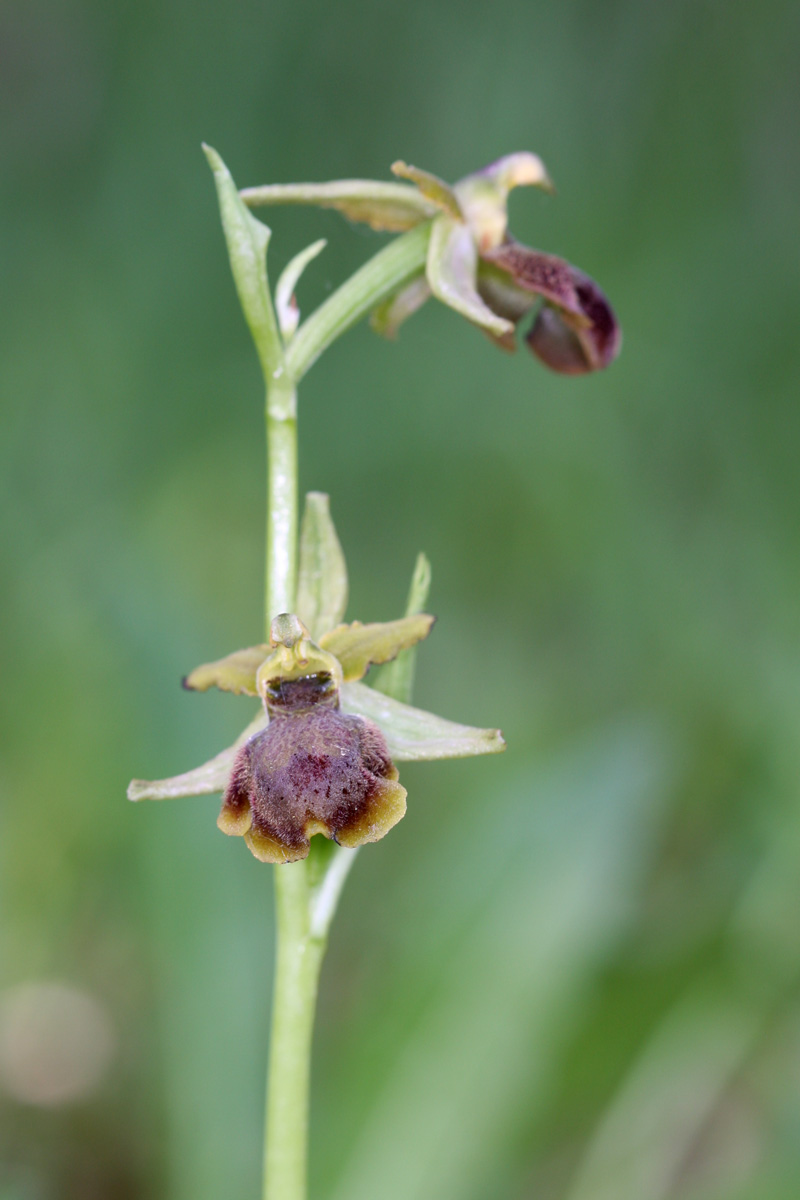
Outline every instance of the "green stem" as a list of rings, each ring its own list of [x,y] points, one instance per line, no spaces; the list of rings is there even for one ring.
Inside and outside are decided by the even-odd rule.
[[[281,336],[269,288],[265,259],[271,231],[248,212],[222,159],[211,147],[204,147],[215,178],[224,230],[238,295],[257,348],[266,384],[267,459],[268,463],[265,612],[267,641],[272,618],[282,612],[293,612],[296,604],[298,543],[298,472],[296,383],[332,341],[424,268],[430,225],[423,224],[387,246],[336,291],[304,324],[287,348]],[[351,851],[313,846],[307,860],[275,868],[277,945],[269,1065],[264,1165],[264,1200],[306,1200],[308,1121],[311,1047],[318,980],[330,922],[355,853]]]
[[[314,846],[307,860],[275,867],[276,925],[277,942],[266,1107],[263,1200],[306,1200],[311,1049],[319,974],[327,941],[328,928],[355,853],[338,847],[328,854]],[[391,243],[338,289],[302,326],[277,367],[265,368],[267,383],[266,421],[268,448],[266,591],[265,599],[267,634],[273,616],[294,610],[297,574],[298,495],[297,488],[297,412],[295,383],[333,340],[423,268],[430,226],[422,226]]]
[[[414,228],[391,242],[342,284],[301,326],[286,351],[286,360],[289,372],[295,381],[299,381],[322,352],[335,340],[394,292],[421,272],[425,265],[431,225],[427,222]]]
[[[306,1194],[309,1092],[311,1051],[318,978],[327,939],[313,936],[310,929],[309,874],[307,860],[275,868],[277,943],[265,1135],[264,1176],[264,1200],[305,1200]]]
[[[311,1043],[319,972],[326,939],[311,936],[308,863],[303,861],[275,868],[276,928],[277,940],[266,1108],[263,1200],[306,1200],[306,1184]],[[272,617],[281,612],[292,612],[295,605],[298,527],[296,394],[288,374],[268,379],[266,411],[268,475],[267,488],[267,541],[265,602],[267,638]]]
[[[298,462],[296,393],[290,379],[283,375],[271,380],[267,391],[266,414],[267,440],[267,509],[265,606],[266,634],[269,641],[271,619],[280,613],[294,611],[297,574],[298,519]]]

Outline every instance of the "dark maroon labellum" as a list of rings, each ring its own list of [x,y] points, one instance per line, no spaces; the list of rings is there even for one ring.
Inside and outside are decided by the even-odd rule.
[[[397,781],[397,771],[391,761],[382,732],[368,720],[338,711],[338,693],[328,676],[319,675],[293,680],[274,680],[267,694],[270,724],[239,750],[224,799],[218,825],[227,833],[244,835],[252,852],[263,861],[288,862],[307,856],[310,837],[318,832],[349,847],[380,839],[405,812],[405,791]]]

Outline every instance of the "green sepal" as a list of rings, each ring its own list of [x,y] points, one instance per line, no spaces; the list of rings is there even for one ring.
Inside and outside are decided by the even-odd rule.
[[[240,747],[269,723],[266,712],[261,712],[247,727],[232,745],[201,766],[179,775],[155,781],[133,780],[129,785],[127,792],[128,799],[134,802],[144,800],[160,800],[207,794],[224,791],[227,785],[236,755]]]
[[[435,619],[430,614],[416,614],[392,622],[364,624],[357,622],[335,626],[317,639],[319,647],[340,661],[345,681],[354,681],[363,677],[371,665],[386,663],[427,636]],[[259,669],[275,651],[270,645],[262,644],[239,650],[219,660],[197,666],[182,682],[188,690],[205,691],[212,687],[237,694],[257,696],[256,676]]]
[[[433,221],[427,257],[427,277],[432,291],[437,298],[471,321],[499,338],[513,337],[514,327],[512,323],[497,315],[484,303],[477,291],[477,275],[478,253],[470,227],[442,213]]]
[[[311,205],[335,209],[351,220],[367,224],[376,230],[390,232],[404,232],[429,219],[436,214],[437,208],[415,188],[388,182],[355,179],[320,183],[273,185],[243,189],[240,194],[244,203],[249,206],[290,204]]]
[[[418,761],[465,757],[502,752],[506,744],[498,729],[484,729],[458,724],[395,700],[361,683],[353,682],[344,684],[341,690],[341,706],[344,711],[365,717],[378,725],[384,735],[391,756],[394,761]]]
[[[456,219],[463,220],[463,214],[458,200],[452,188],[437,176],[431,173],[399,160],[392,164],[391,170],[396,176],[407,179],[415,184],[419,191],[439,209]]]
[[[357,622],[347,625],[340,625],[320,637],[319,645],[337,658],[341,664],[345,681],[350,682],[362,678],[372,664],[381,664],[394,659],[401,651],[411,647],[428,635],[435,618],[428,614],[418,614],[391,622],[366,624]]]
[[[375,678],[371,680],[371,686],[385,695],[406,703],[410,702],[413,691],[414,673],[417,650],[416,646],[400,652],[394,660],[379,668]],[[417,558],[413,573],[405,613],[406,618],[423,612],[427,604],[431,581],[431,571],[430,562],[424,554],[420,553]]]
[[[206,691],[213,686],[232,693],[256,696],[256,674],[259,668],[272,652],[272,648],[266,643],[236,651],[218,660],[198,666],[183,679],[183,686],[189,690]]]
[[[300,318],[300,310],[294,298],[294,292],[298,282],[307,265],[320,254],[327,244],[326,239],[320,239],[307,247],[292,258],[279,277],[275,291],[275,307],[281,333],[285,343],[291,340],[298,326]]]
[[[219,154],[211,147],[204,144],[203,148],[214,175],[218,196],[221,217],[234,278],[241,305],[256,346],[266,380],[270,378],[282,364],[282,345],[269,291],[266,267],[266,254],[271,235],[270,229],[251,214],[241,199],[228,169]]]
[[[317,639],[340,623],[346,610],[348,595],[348,578],[345,558],[330,514],[329,497],[322,492],[307,493],[300,534],[299,568],[296,611],[311,633],[312,638]]]
[[[424,274],[420,274],[374,309],[370,317],[370,325],[374,332],[389,339],[394,339],[400,326],[420,308],[424,305],[431,295],[430,287]]]

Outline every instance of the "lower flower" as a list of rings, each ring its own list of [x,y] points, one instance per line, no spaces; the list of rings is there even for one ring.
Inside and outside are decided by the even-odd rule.
[[[464,726],[398,701],[382,691],[360,682],[372,666],[401,665],[399,658],[429,634],[434,618],[421,612],[430,572],[423,555],[417,563],[424,595],[410,606],[406,616],[392,622],[342,624],[347,595],[346,566],[330,516],[327,495],[309,494],[301,533],[298,602],[305,621],[285,612],[272,620],[269,643],[248,647],[194,669],[183,681],[186,688],[202,692],[211,687],[262,699],[263,710],[232,745],[195,769],[160,781],[133,780],[127,790],[130,800],[157,800],[224,792],[218,826],[226,834],[243,837],[253,854],[264,862],[286,863],[307,857],[312,836],[320,834],[349,848],[380,840],[406,813],[406,794],[393,761],[418,761],[498,753],[506,747],[499,730]]]
[[[307,857],[311,836],[321,834],[351,848],[381,839],[406,812],[406,791],[400,784],[383,735],[374,722],[339,711],[339,691],[330,672],[325,670],[293,679],[272,676],[272,689],[280,695],[280,702],[270,701],[270,685],[266,689],[270,725],[243,745],[236,756],[217,826],[227,834],[243,836],[252,853],[261,861],[283,863]]]

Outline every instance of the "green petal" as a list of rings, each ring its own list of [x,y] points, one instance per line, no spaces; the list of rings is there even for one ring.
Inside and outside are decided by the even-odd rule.
[[[374,309],[370,318],[370,324],[373,331],[391,340],[395,337],[400,326],[421,307],[431,296],[430,287],[424,274],[420,274],[386,301]]]
[[[286,343],[290,340],[297,328],[300,317],[300,311],[294,298],[295,288],[305,268],[327,245],[326,239],[321,239],[307,247],[291,260],[279,277],[275,291],[275,306],[281,333]]]
[[[310,631],[312,638],[318,640],[326,630],[330,630],[342,620],[347,605],[348,593],[348,580],[345,558],[330,513],[328,495],[313,491],[307,494],[300,536],[299,567],[297,602],[297,613]]]
[[[442,211],[459,220],[463,220],[463,214],[457,198],[451,187],[437,176],[399,160],[391,166],[392,173],[399,177],[408,179],[414,183],[422,194]]]
[[[392,699],[361,683],[345,683],[341,690],[342,709],[374,721],[383,733],[393,761],[419,761],[473,756],[501,752],[506,748],[501,732],[495,729],[482,729],[458,724]]]
[[[262,711],[243,732],[235,743],[201,766],[177,776],[155,781],[133,780],[128,787],[127,796],[130,801],[171,799],[181,797],[207,794],[224,791],[227,785],[236,755],[241,745],[268,724],[267,714]]]
[[[427,276],[432,291],[437,298],[474,323],[500,338],[513,337],[514,327],[512,323],[497,315],[485,304],[478,293],[476,284],[478,256],[472,233],[468,226],[443,214],[433,221],[427,259]]]
[[[396,657],[398,653],[414,645],[428,635],[435,619],[427,614],[419,614],[391,622],[367,624],[355,622],[349,625],[341,625],[331,630],[319,639],[319,645],[337,658],[341,664],[345,681],[353,681],[362,678],[371,664],[385,663]]]
[[[256,671],[272,652],[269,645],[263,644],[237,651],[219,660],[199,666],[183,679],[183,686],[190,690],[205,691],[214,686],[224,691],[241,694],[256,696]]]
[[[400,652],[394,660],[379,669],[377,676],[372,682],[373,688],[388,696],[406,703],[410,702],[412,696],[416,655],[416,646]],[[405,614],[407,618],[420,613],[426,608],[431,582],[431,571],[430,562],[424,554],[420,553],[417,558],[410,587]]]
[[[389,232],[405,232],[436,214],[437,208],[416,189],[393,183],[357,179],[324,183],[273,185],[244,189],[240,194],[245,204],[252,207],[264,205],[287,204],[315,205],[335,209],[351,220],[368,224],[374,229]]]
[[[237,292],[260,358],[265,378],[269,378],[281,366],[282,348],[275,315],[270,297],[266,268],[266,255],[271,233],[270,229],[251,215],[241,199],[228,169],[216,151],[204,144],[203,148],[213,172],[217,189],[220,211]]]

